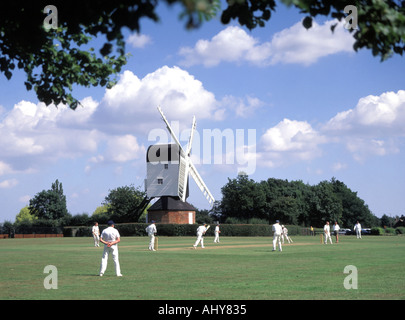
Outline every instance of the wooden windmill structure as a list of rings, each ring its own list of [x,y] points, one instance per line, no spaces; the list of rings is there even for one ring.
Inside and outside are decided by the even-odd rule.
[[[147,163],[147,176],[145,180],[145,184],[146,196],[145,200],[148,204],[153,198],[159,198],[148,210],[148,221],[152,220],[162,223],[173,223],[190,224],[195,223],[195,208],[186,201],[189,194],[189,175],[192,177],[212,207],[215,200],[191,160],[191,151],[193,138],[196,125],[196,120],[194,116],[190,135],[186,149],[183,148],[159,106],[158,109],[174,142],[170,144],[159,144],[149,146],[146,159]]]

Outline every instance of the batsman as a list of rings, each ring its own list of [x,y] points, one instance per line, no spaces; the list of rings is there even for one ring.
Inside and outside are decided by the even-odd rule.
[[[151,223],[145,230],[150,238],[149,246],[149,250],[152,251],[156,251],[155,246],[155,238],[157,231],[157,230],[154,219],[153,221],[152,219]]]

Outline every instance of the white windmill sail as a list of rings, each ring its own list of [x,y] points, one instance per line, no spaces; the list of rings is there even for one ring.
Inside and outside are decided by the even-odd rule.
[[[193,119],[192,127],[188,144],[186,152],[182,147],[174,132],[171,127],[163,113],[163,112],[159,106],[158,109],[165,123],[167,128],[171,135],[173,139],[180,148],[179,174],[178,181],[178,191],[179,197],[183,202],[186,201],[187,193],[187,188],[189,173],[191,175],[200,189],[212,206],[215,200],[202,179],[197,170],[193,164],[190,157],[191,153],[192,142],[196,125],[196,121],[194,116]]]
[[[196,122],[195,117],[193,117],[193,121],[189,139],[186,153],[181,152],[180,159],[179,169],[178,190],[179,195],[180,199],[184,202],[186,201],[187,194],[188,176],[189,178],[190,165],[191,161],[190,157],[192,145],[193,135],[194,137],[194,131],[196,127]]]
[[[180,150],[184,152],[184,151],[179,141],[173,131],[171,127],[163,113],[163,112],[159,106],[158,109],[162,117],[163,121],[164,121],[169,132],[176,143],[179,146]]]
[[[210,204],[212,207],[213,205],[215,200],[213,196],[210,192],[208,188],[205,184],[192,162],[190,160],[190,173],[196,183],[206,198]]]
[[[158,109],[165,123],[167,128],[173,139],[179,147],[180,149],[179,169],[178,186],[178,194],[180,198],[183,202],[186,200],[187,190],[187,181],[189,168],[188,161],[188,157],[181,145],[175,134],[163,113],[162,109],[159,106]]]
[[[187,187],[189,172],[189,161],[188,157],[183,155],[183,153],[181,153],[180,158],[179,169],[178,188],[178,192],[180,199],[184,202],[186,201],[187,193]]]
[[[192,127],[191,129],[190,136],[187,148],[187,156],[190,157],[192,145],[193,138],[194,136],[194,132],[196,128],[196,119],[194,115],[193,117]]]

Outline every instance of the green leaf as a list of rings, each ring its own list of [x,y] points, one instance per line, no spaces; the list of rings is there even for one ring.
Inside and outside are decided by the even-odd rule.
[[[304,18],[302,22],[303,26],[307,29],[310,29],[312,26],[312,17],[308,16]]]

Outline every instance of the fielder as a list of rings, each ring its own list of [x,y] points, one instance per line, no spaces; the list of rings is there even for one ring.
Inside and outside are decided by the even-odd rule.
[[[291,238],[288,235],[288,230],[283,224],[282,227],[282,234],[281,236],[283,245],[284,243],[284,236],[287,239],[288,243],[292,243],[293,242]]]
[[[361,225],[358,220],[356,224],[354,227],[354,229],[356,232],[357,239],[361,239]]]
[[[114,222],[110,220],[108,223],[108,228],[104,229],[101,235],[100,240],[103,244],[105,244],[102,258],[101,263],[99,276],[103,276],[104,273],[107,267],[108,258],[111,253],[115,266],[115,271],[117,276],[120,277],[122,276],[120,266],[118,252],[118,245],[117,245],[120,241],[120,235],[117,229],[114,228]]]
[[[214,243],[218,243],[220,242],[219,239],[219,233],[221,232],[219,228],[219,223],[218,223],[215,228],[214,233],[215,234]]]
[[[197,239],[194,245],[193,246],[195,250],[197,246],[201,241],[201,248],[205,248],[204,245],[204,238],[203,238],[205,234],[209,227],[210,226],[206,227],[207,225],[208,224],[203,224],[203,225],[198,227],[197,230]]]
[[[282,252],[281,240],[282,228],[279,223],[279,220],[276,220],[276,223],[272,225],[273,239],[273,250],[271,251],[276,251],[276,246],[278,242],[279,251]]]
[[[156,227],[154,219],[153,221],[152,219],[151,224],[145,230],[150,238],[149,246],[149,250],[152,251],[156,251],[154,247],[155,243],[155,236],[157,232],[157,228]]]
[[[95,247],[99,247],[100,237],[99,238],[100,233],[98,225],[98,222],[95,222],[94,226],[92,228],[92,233],[94,241],[94,245]]]
[[[331,244],[332,244],[332,240],[330,234],[330,229],[329,222],[327,221],[324,227],[324,235],[325,239],[324,240],[324,244],[327,244],[327,240],[329,239]]]

